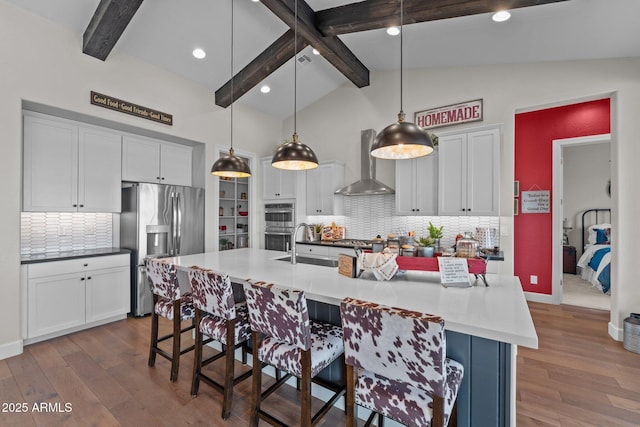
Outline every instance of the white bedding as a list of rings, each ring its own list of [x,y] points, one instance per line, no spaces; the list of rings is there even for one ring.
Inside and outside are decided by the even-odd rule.
[[[602,285],[597,279],[606,265],[610,264],[611,256],[610,252],[604,255],[598,267],[598,271],[594,271],[589,265],[591,259],[597,250],[610,247],[610,245],[598,244],[594,244],[592,245],[586,245],[584,252],[578,261],[577,265],[580,269],[580,276],[585,280],[590,282],[595,287],[602,292]]]

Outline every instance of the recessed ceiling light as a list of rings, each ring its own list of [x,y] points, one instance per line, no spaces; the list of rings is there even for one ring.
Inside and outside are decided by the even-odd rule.
[[[269,86],[267,85],[263,85],[260,89],[261,92],[265,94],[270,92],[271,90]]]
[[[320,53],[317,49],[313,48],[312,53],[315,55],[320,55]]]
[[[397,27],[390,27],[386,29],[387,34],[388,34],[392,36],[396,36],[396,35],[400,34],[400,29]]]
[[[511,16],[510,12],[506,11],[500,11],[495,13],[492,17],[493,21],[498,22],[502,22],[507,21],[510,17]]]
[[[254,2],[258,2],[261,0],[251,0]]]
[[[198,59],[202,59],[206,57],[206,53],[203,49],[199,48],[195,48],[192,53],[194,57]]]

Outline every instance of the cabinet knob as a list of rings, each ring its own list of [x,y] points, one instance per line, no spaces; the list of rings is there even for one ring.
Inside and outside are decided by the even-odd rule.
[[[86,278],[88,279],[86,280],[91,280],[91,276],[90,276]]]
[[[71,205],[74,207],[75,207],[79,206],[76,204]]]
[[[82,204],[80,204],[79,207],[84,207],[84,205]]]
[[[162,178],[159,176],[158,176],[155,178],[159,180]]]
[[[165,177],[162,177],[161,180],[165,180]]]
[[[82,265],[85,267],[86,267],[89,265],[86,263]]]
[[[79,279],[81,280],[79,281],[83,281],[86,279],[83,277]]]

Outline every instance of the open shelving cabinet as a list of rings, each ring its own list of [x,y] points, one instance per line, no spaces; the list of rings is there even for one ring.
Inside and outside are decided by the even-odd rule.
[[[247,247],[249,246],[249,214],[250,210],[249,197],[249,178],[221,178],[219,180],[218,234],[219,250],[226,250]]]

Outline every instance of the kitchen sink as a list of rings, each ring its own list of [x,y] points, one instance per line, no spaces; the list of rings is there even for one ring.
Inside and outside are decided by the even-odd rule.
[[[321,266],[332,267],[338,267],[338,260],[332,259],[327,259],[313,258],[301,256],[298,255],[296,258],[296,262],[300,264],[308,264]],[[291,262],[291,256],[288,256],[280,258],[276,258],[276,260],[281,261]]]

